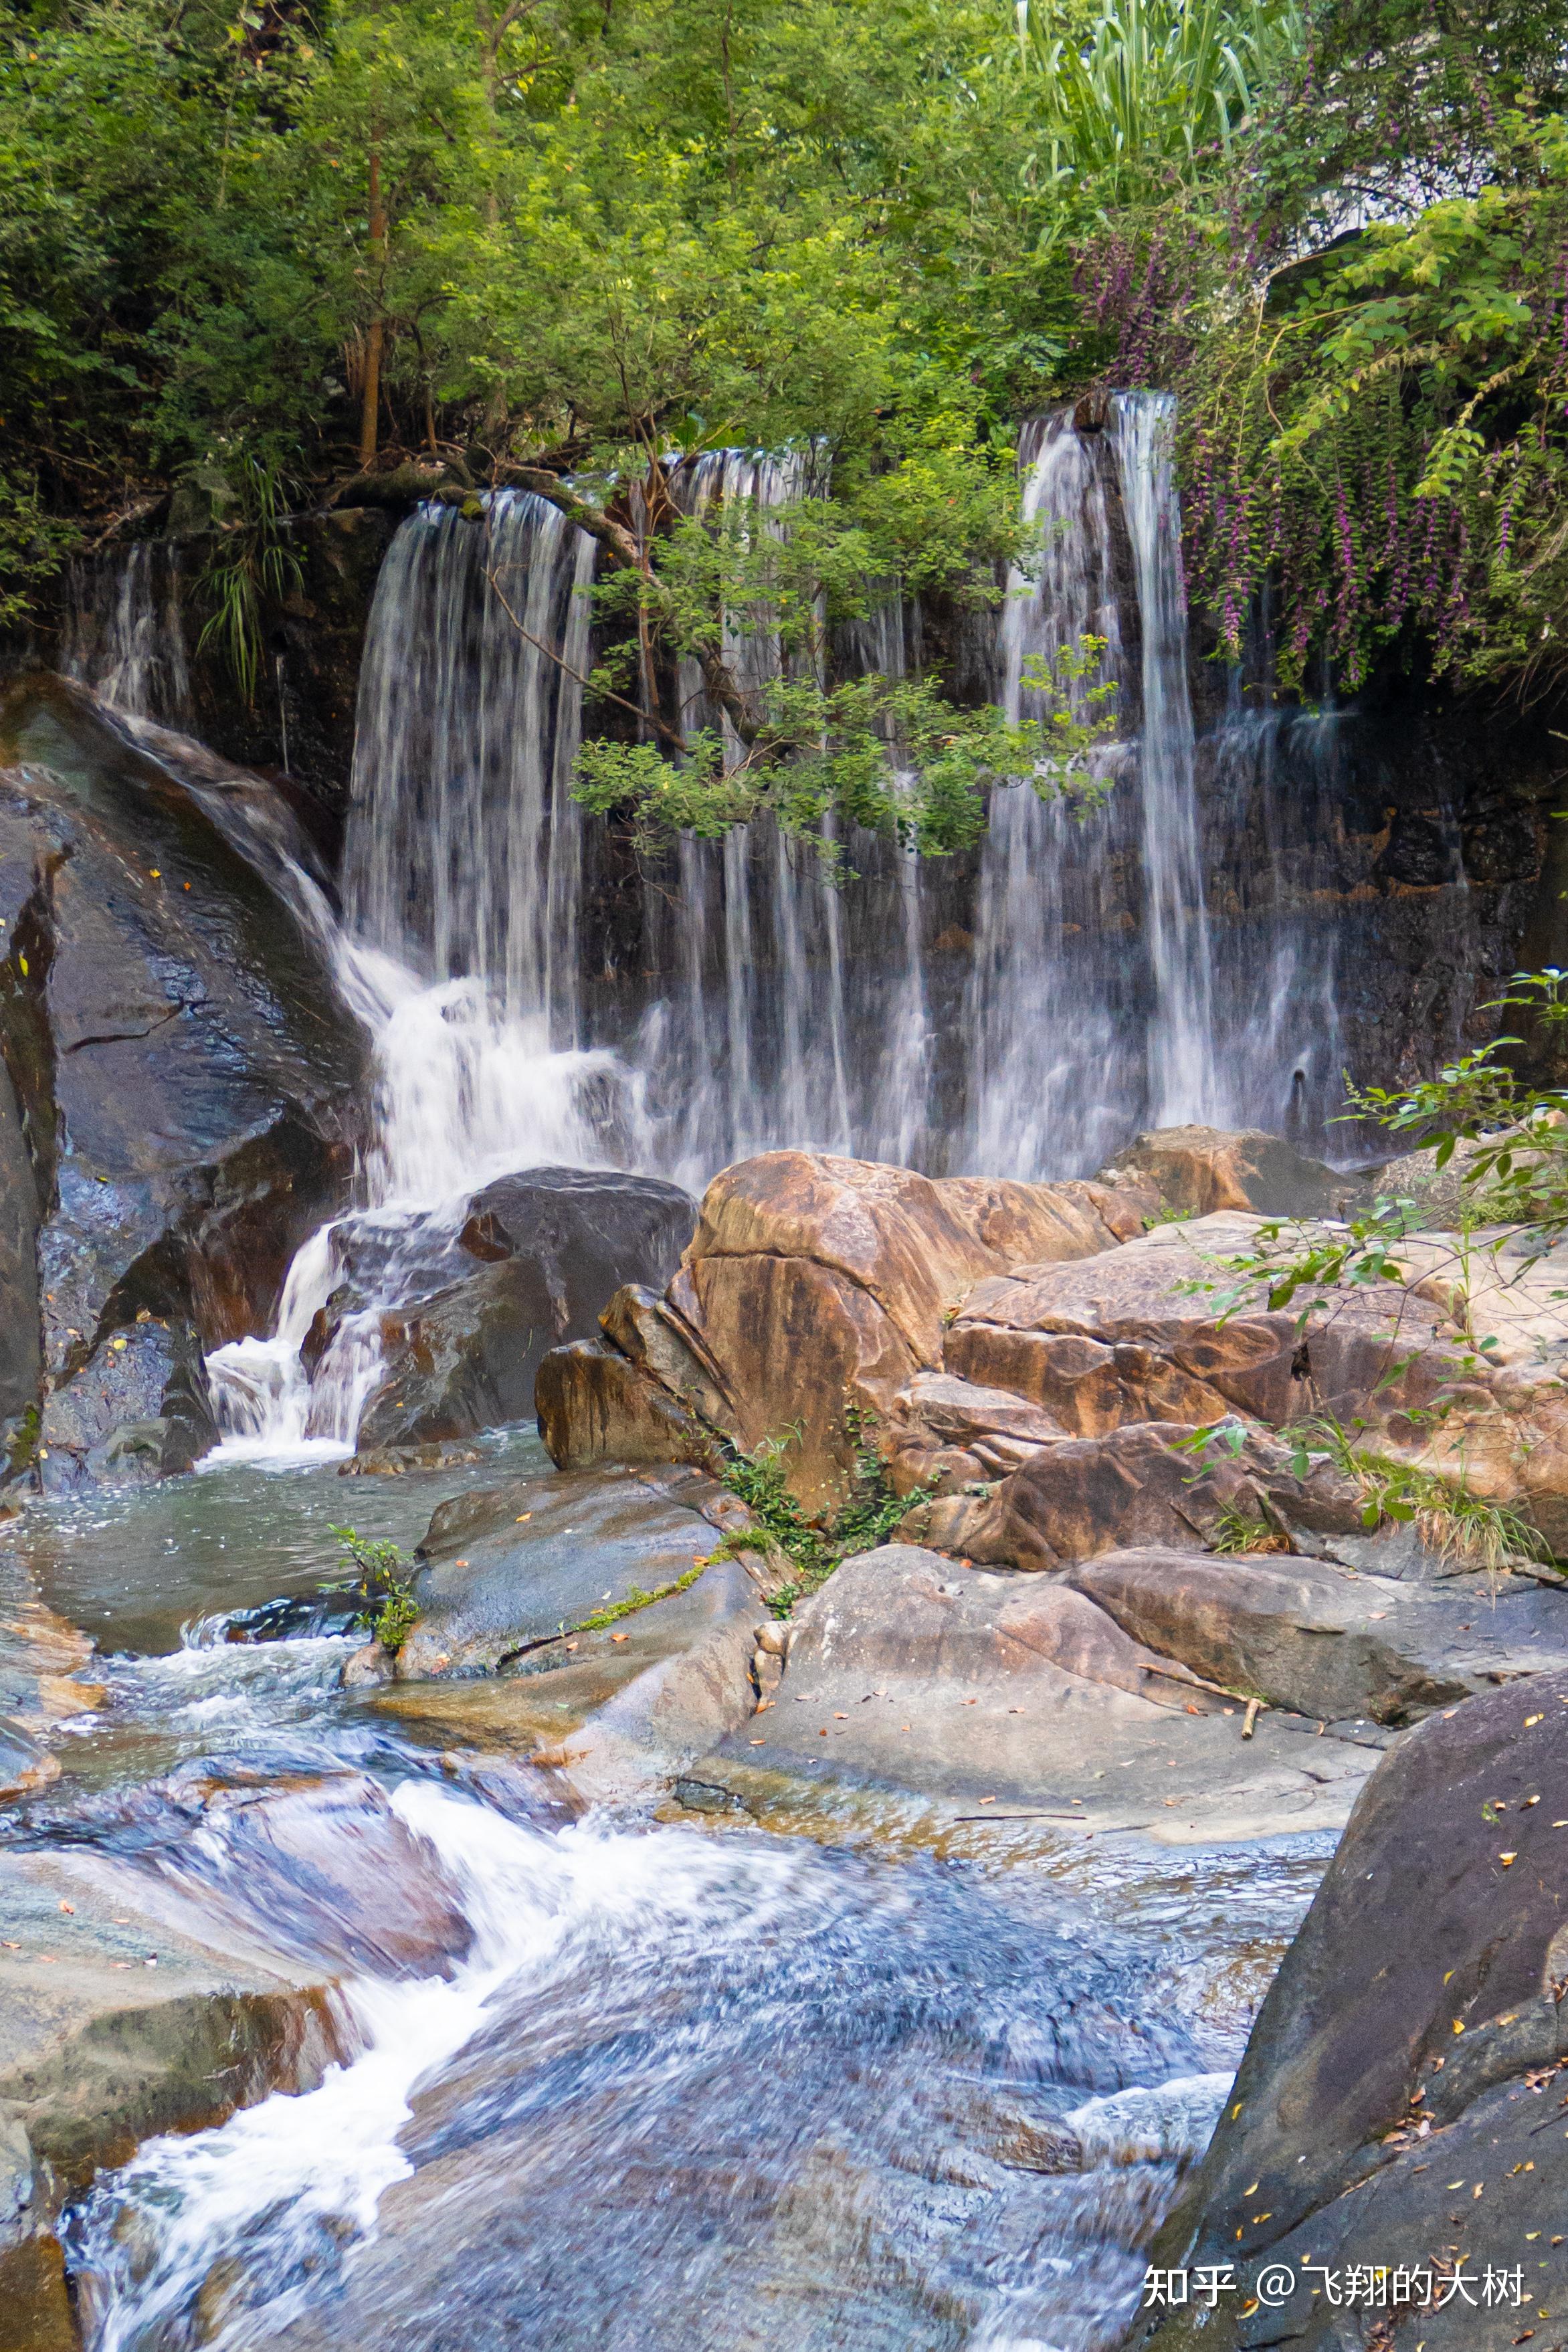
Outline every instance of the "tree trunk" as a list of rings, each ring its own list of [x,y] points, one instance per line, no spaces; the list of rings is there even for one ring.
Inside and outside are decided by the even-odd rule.
[[[368,210],[369,259],[374,308],[365,340],[359,463],[363,471],[374,464],[378,446],[378,425],[384,331],[382,306],[384,289],[386,219],[382,198],[380,139],[375,136],[370,151]]]

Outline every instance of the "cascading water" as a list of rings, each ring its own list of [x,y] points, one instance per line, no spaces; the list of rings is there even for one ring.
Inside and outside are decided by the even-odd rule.
[[[638,1083],[608,1050],[583,1048],[578,929],[584,824],[564,787],[578,741],[594,544],[553,508],[532,497],[500,493],[477,528],[441,508],[424,510],[400,532],[379,579],[361,688],[345,867],[345,920],[330,937],[341,989],[375,1042],[372,1136],[363,1173],[366,1204],[322,1228],[300,1251],[289,1273],[274,1334],[227,1344],[207,1362],[224,1442],[210,1460],[293,1461],[352,1449],[362,1414],[381,1377],[384,1314],[451,1279],[450,1248],[471,1193],[493,1177],[529,1165],[622,1166],[651,1157]],[[300,1353],[314,1319],[352,1270],[360,1298],[311,1371]]]
[[[1142,1096],[1136,998],[1129,985],[1118,900],[1123,866],[1124,788],[1117,784],[1106,807],[1084,817],[1019,787],[994,795],[982,860],[967,1024],[974,1045],[969,1160],[979,1171],[1024,1177],[1099,1165],[1134,1122]],[[1050,664],[1090,635],[1105,641],[1095,683],[1122,678],[1122,637],[1111,530],[1112,485],[1101,440],[1079,436],[1065,413],[1026,427],[1021,445],[1026,519],[1039,530],[1039,570],[1033,579],[1012,573],[1001,621],[1004,703],[1013,720],[1037,716],[1041,698],[1025,684],[1032,663]]]
[[[1186,604],[1181,572],[1180,520],[1173,470],[1174,399],[1168,394],[1117,395],[1113,439],[1133,557],[1142,638],[1140,769],[1145,933],[1153,986],[1147,1052],[1151,1110],[1159,1127],[1213,1119],[1218,1108],[1210,946],[1194,779],[1193,714],[1186,677]]]
[[[405,522],[382,568],[362,677],[338,970],[377,1042],[374,1116],[362,1209],[312,1238],[290,1272],[276,1335],[220,1349],[213,1363],[228,1457],[348,1448],[380,1374],[380,1315],[437,1280],[468,1195],[491,1176],[542,1160],[667,1170],[695,1186],[731,1158],[786,1145],[1029,1178],[1092,1171],[1142,1123],[1249,1117],[1320,1136],[1338,1066],[1331,950],[1305,908],[1223,880],[1239,797],[1264,810],[1262,859],[1274,866],[1276,722],[1239,719],[1205,742],[1208,808],[1198,790],[1168,397],[1118,394],[1105,433],[1079,431],[1066,412],[1026,427],[1022,449],[1026,513],[1042,527],[1038,572],[1011,578],[1000,624],[1001,694],[1015,718],[1038,708],[1030,664],[1103,638],[1099,676],[1120,686],[1123,744],[1106,749],[1107,803],[1084,816],[1021,788],[996,793],[977,876],[922,874],[916,859],[870,838],[843,845],[858,878],[841,892],[764,821],[714,844],[686,837],[642,892],[639,982],[591,983],[597,835],[569,793],[590,656],[593,541],[532,495],[496,494],[479,521],[435,507]],[[805,462],[724,450],[675,469],[676,502],[698,517],[742,500],[765,516],[810,488]],[[837,648],[836,660],[896,677],[910,663],[911,614],[895,593]],[[352,1259],[372,1291],[307,1378],[299,1349]],[[732,618],[725,655],[742,684],[759,685],[783,660],[776,638]],[[685,722],[734,736],[687,663],[678,680]],[[1211,869],[1242,913],[1216,947],[1205,887]]]
[[[668,1126],[667,1156],[687,1181],[699,1181],[726,1160],[768,1147],[784,1136],[840,1152],[854,1148],[845,985],[844,908],[838,894],[825,886],[810,852],[786,841],[763,818],[714,845],[686,837],[678,854],[673,899],[664,876],[654,877],[647,897],[647,926],[656,967],[677,977],[653,1011],[638,1052],[654,1080]],[[773,457],[726,449],[704,454],[674,470],[670,492],[680,510],[695,518],[745,506],[764,516],[809,493],[814,485],[809,452]],[[756,689],[779,674],[784,656],[776,635],[747,616],[727,614],[721,651],[742,689]],[[719,732],[731,765],[742,757],[742,745],[727,715],[709,703],[699,664],[688,658],[679,665],[677,687],[682,726]]]
[[[191,698],[183,611],[184,577],[180,545],[173,541],[139,541],[110,556],[74,561],[68,568],[67,625],[60,662],[65,674],[91,686],[120,709],[178,726],[188,719]]]

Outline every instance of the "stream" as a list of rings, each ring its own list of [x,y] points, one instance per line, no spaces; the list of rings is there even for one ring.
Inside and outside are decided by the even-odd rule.
[[[465,1466],[344,1484],[324,1462],[270,1471],[232,1461],[195,1477],[30,1507],[11,1528],[10,1567],[100,1643],[105,1705],[75,1719],[59,1781],[6,1820],[7,1844],[85,1848],[114,1858],[229,1948],[237,1927],[300,1979],[331,1982],[343,2061],[301,2095],[276,2095],[193,2137],[153,2140],[71,2208],[61,2228],[90,2352],[246,2352],[246,2347],[655,2347],[655,2352],[813,2352],[830,2346],[1080,2351],[1114,2342],[1135,2303],[1144,2251],[1184,2168],[1205,2143],[1259,1997],[1325,1864],[1331,1840],[1173,1853],[1131,1838],[1069,1846],[1030,1826],[900,1831],[884,1805],[862,1832],[841,1821],[830,1843],[657,1811],[577,1814],[552,1777],[505,1754],[434,1745],[429,1728],[340,1682],[352,1635],[230,1641],[229,1612],[310,1590],[337,1566],[336,1523],[413,1547],[437,1499],[544,1464],[532,1435],[495,1433]]]

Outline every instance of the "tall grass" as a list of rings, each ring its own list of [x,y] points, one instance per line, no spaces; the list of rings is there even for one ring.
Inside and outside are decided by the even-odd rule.
[[[1102,182],[1105,194],[1124,198],[1176,173],[1186,177],[1205,157],[1228,152],[1244,121],[1255,111],[1261,92],[1305,46],[1307,22],[1300,0],[1113,0],[1085,26],[1083,17],[1057,0],[1015,0],[1018,37],[1025,64],[1041,75],[1055,167]]]

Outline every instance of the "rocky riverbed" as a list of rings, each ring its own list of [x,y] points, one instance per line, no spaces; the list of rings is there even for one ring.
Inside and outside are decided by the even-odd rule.
[[[1352,1181],[1267,1135],[1180,1128],[1140,1137],[1091,1181],[949,1179],[803,1150],[742,1159],[703,1192],[605,1166],[525,1164],[512,1047],[459,988],[433,1003],[343,943],[310,842],[269,787],[71,688],[17,697],[0,818],[0,1278],[6,1462],[0,1541],[0,2352],[605,2345],[669,2352],[1111,2347],[1147,2334],[1394,2347],[1552,2339],[1555,2162],[1568,1601],[1553,1556],[1568,1545],[1565,1268],[1521,1234],[1455,1234],[1451,1186],[1424,1162]],[[1331,1238],[1380,1182],[1417,1202],[1416,1225],[1366,1281],[1334,1273]],[[604,1059],[572,1062],[614,1151],[630,1130]],[[1312,1248],[1330,1272],[1285,1298],[1277,1263]],[[382,1018],[368,1123],[364,1022]]]

